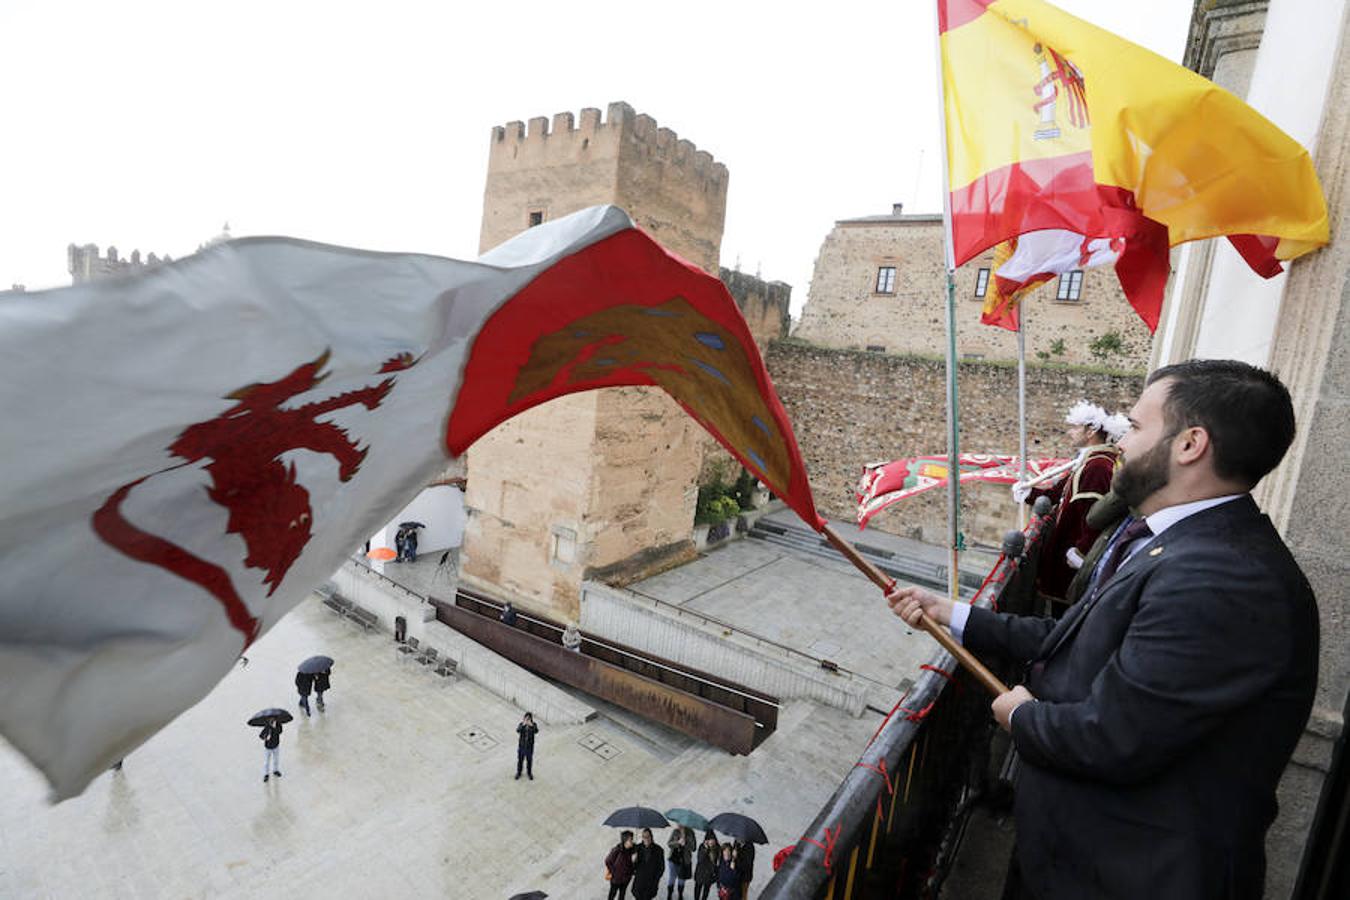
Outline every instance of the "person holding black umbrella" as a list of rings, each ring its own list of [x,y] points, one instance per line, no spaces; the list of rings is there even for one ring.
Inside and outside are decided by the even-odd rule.
[[[632,830],[621,831],[620,842],[606,855],[605,864],[606,876],[609,882],[608,900],[625,900],[627,888],[633,874],[635,851]]]
[[[522,767],[527,771],[529,780],[533,780],[532,767],[535,739],[539,729],[533,720],[532,713],[526,712],[521,722],[517,725],[518,741],[518,752],[516,780],[521,777]]]
[[[283,775],[279,770],[279,743],[283,728],[282,722],[277,719],[270,719],[262,726],[259,736],[264,743],[265,753],[263,783],[267,782],[272,774],[279,778]]]
[[[641,833],[642,841],[637,847],[632,883],[633,897],[637,900],[654,900],[658,892],[660,880],[665,868],[665,855],[663,849],[653,841],[651,828],[643,828]]]
[[[298,671],[295,678],[295,684],[300,698],[298,704],[308,718],[311,714],[309,702],[309,696],[314,684],[314,675],[303,671]]]
[[[717,882],[718,869],[721,858],[721,850],[714,833],[710,831],[705,834],[703,843],[698,847],[694,875],[695,886],[694,900],[709,900],[713,885]]]
[[[737,837],[734,845],[735,865],[739,878],[741,890],[740,897],[748,897],[750,884],[753,877],[754,856],[755,852],[753,843],[749,840],[743,840]]]
[[[322,671],[314,674],[314,687],[317,708],[321,713],[325,711],[324,693],[331,688],[330,677],[331,671]]]

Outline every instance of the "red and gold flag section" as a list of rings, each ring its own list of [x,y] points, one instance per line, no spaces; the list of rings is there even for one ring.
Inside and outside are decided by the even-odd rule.
[[[860,529],[866,528],[871,518],[893,504],[947,484],[950,470],[947,455],[928,455],[865,465],[856,492],[858,505],[857,520]],[[1013,484],[1020,480],[1020,457],[988,454],[961,454],[958,461],[960,483],[978,482]],[[1028,459],[1027,476],[1034,478],[1054,467],[1065,464],[1065,458]]]
[[[818,530],[825,522],[817,514],[794,433],[741,313],[721,280],[669,253],[636,227],[627,228],[562,260],[534,279],[488,318],[470,348],[460,391],[448,424],[446,444],[456,456],[493,427],[523,411],[563,395],[605,387],[644,385],[660,387],[806,522]]]
[[[1267,278],[1281,270],[1281,264],[1328,243],[1326,205],[1308,152],[1252,108],[1201,76],[1039,0],[937,0],[945,102],[953,239],[957,265],[996,244],[1030,232],[1061,231],[1084,242],[1106,241],[1127,298],[1151,329],[1156,328],[1168,272],[1168,247],[1194,240],[1226,235],[1255,271]]]

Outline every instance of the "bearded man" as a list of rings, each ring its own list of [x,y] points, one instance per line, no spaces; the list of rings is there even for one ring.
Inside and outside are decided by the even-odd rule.
[[[1111,487],[1131,509],[1093,570],[1085,594],[1060,620],[1016,617],[949,601],[918,588],[901,588],[887,597],[894,611],[915,626],[922,609],[976,653],[997,652],[1030,664],[1028,680],[993,701],[994,717],[1008,731],[1024,765],[1016,791],[1017,859],[1025,890],[1040,900],[1059,898],[1261,898],[1265,879],[1264,836],[1276,814],[1275,789],[1310,714],[1317,679],[1318,615],[1311,587],[1268,518],[1259,511],[1249,492],[1282,459],[1295,434],[1290,394],[1272,373],[1236,361],[1194,360],[1155,371],[1130,415],[1131,430],[1120,442],[1124,460]]]

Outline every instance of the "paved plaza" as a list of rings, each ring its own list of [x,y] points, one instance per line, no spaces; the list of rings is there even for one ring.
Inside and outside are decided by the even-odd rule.
[[[536,781],[514,781],[514,728],[522,711],[466,679],[446,681],[398,656],[388,634],[361,631],[307,600],[249,651],[249,666],[235,669],[208,697],[127,758],[122,772],[99,777],[82,797],[49,807],[42,778],[6,744],[0,751],[0,897],[415,897],[502,898],[538,888],[559,899],[604,896],[601,861],[616,832],[598,825],[613,808],[632,805],[742,811],[762,821],[772,841],[756,862],[756,884],[766,882],[772,853],[799,836],[856,758],[880,720],[798,701],[783,707],[778,731],[749,757],[735,757],[697,741],[658,746],[659,735],[608,713],[582,725],[542,729],[536,755]],[[280,755],[284,778],[262,784],[262,745],[245,720],[259,708],[276,705],[295,710],[292,678],[297,661],[320,651],[337,659],[327,713],[287,725]]]

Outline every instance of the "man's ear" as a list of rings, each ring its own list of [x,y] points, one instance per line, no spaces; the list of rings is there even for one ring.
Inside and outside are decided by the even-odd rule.
[[[1182,465],[1188,465],[1196,463],[1205,457],[1211,447],[1210,436],[1205,428],[1198,426],[1191,426],[1178,433],[1173,440],[1173,451],[1175,460]]]

